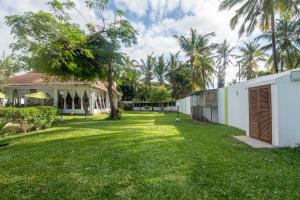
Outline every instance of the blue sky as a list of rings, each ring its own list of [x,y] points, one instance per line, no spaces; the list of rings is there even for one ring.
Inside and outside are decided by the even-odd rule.
[[[138,38],[138,44],[128,49],[124,49],[125,53],[138,60],[146,57],[147,54],[155,53],[155,55],[175,53],[180,50],[178,45],[173,36],[174,34],[181,35],[188,35],[191,28],[197,29],[200,34],[215,32],[216,34],[215,42],[220,42],[226,38],[233,47],[246,38],[238,39],[237,30],[231,30],[229,27],[229,21],[234,12],[218,12],[219,0],[110,0],[110,9],[102,14],[108,19],[114,18],[113,10],[120,9],[124,10],[127,18],[139,33]],[[4,23],[4,16],[28,11],[47,10],[46,2],[49,0],[0,0],[0,31],[1,35],[0,46],[0,51],[9,52],[9,44],[14,40],[9,34],[9,29]],[[83,0],[74,0],[82,14],[86,16],[95,22],[98,18],[92,13],[88,12],[83,3]],[[231,81],[235,76],[237,68],[232,65],[227,71],[227,81]],[[71,14],[78,24],[85,25],[84,19],[75,11]]]

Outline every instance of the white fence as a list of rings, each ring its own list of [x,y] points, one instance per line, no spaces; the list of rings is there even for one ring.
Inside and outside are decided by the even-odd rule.
[[[179,104],[179,112],[182,113],[189,115],[191,115],[191,98],[190,96],[185,98],[184,98],[176,101],[176,104]]]

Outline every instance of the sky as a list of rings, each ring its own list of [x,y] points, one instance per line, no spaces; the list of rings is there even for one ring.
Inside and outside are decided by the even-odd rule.
[[[140,60],[152,53],[157,56],[162,54],[169,55],[169,53],[177,53],[180,49],[174,35],[188,35],[191,28],[196,29],[199,33],[203,34],[215,32],[216,36],[213,42],[221,42],[225,39],[229,41],[232,46],[237,46],[248,38],[238,38],[238,30],[231,30],[229,26],[229,22],[235,11],[225,11],[219,12],[218,7],[221,0],[110,0],[110,8],[103,14],[105,18],[109,20],[113,18],[113,10],[117,9],[121,9],[125,12],[125,16],[128,20],[138,32],[138,44],[130,48],[122,49],[126,53],[133,59]],[[0,52],[4,51],[10,53],[9,44],[13,42],[13,38],[10,34],[10,29],[5,24],[4,16],[15,14],[19,14],[28,11],[48,10],[46,3],[50,0],[0,0]],[[74,10],[71,15],[74,20],[83,27],[85,23],[85,19],[91,20],[97,23],[97,17],[94,13],[90,13],[83,4],[84,0],[74,0],[81,14]],[[238,69],[232,65],[227,69],[226,82],[229,82],[236,78],[235,75]],[[181,54],[181,58],[184,59],[184,54]]]

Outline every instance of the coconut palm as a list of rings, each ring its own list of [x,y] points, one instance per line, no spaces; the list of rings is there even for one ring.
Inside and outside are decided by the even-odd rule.
[[[195,62],[194,62],[196,74],[196,81],[198,88],[204,90],[211,85],[212,85],[212,76],[214,72],[214,67],[213,69],[214,64],[213,57],[213,51],[217,46],[217,44],[213,43],[210,42],[211,38],[215,36],[215,33],[208,33],[210,34],[202,35],[198,35],[198,39],[199,41],[197,49],[195,56]]]
[[[195,69],[194,62],[195,58],[195,54],[197,51],[199,44],[199,38],[195,29],[191,29],[191,32],[189,37],[181,36],[174,36],[177,40],[181,49],[185,52],[186,58],[187,56],[189,60],[188,61],[190,67],[192,71],[192,90],[195,91],[196,91],[198,86],[197,87],[196,80]]]
[[[216,60],[216,64],[218,68],[217,76],[218,78],[218,87],[220,88],[224,87],[225,83],[226,68],[230,65],[228,64],[233,64],[232,60],[230,60],[234,57],[233,52],[234,48],[230,46],[226,39],[220,44],[218,46],[216,52],[216,57],[215,55]]]
[[[153,70],[155,66],[155,61],[156,63],[155,56],[154,58],[152,54],[151,55],[147,55],[147,56],[146,60],[141,59],[141,64],[140,66],[141,72],[143,76],[142,82],[147,86],[147,95],[145,96],[149,97],[151,90],[151,82],[153,79]]]
[[[236,13],[230,22],[230,26],[234,29],[238,25],[241,18],[244,18],[239,31],[240,36],[245,33],[250,34],[254,31],[258,24],[262,31],[271,31],[272,35],[273,64],[274,72],[278,74],[278,64],[276,47],[275,30],[275,14],[282,14],[287,11],[294,11],[298,12],[298,8],[299,0],[223,0],[219,6],[220,10],[226,10],[231,9],[234,7],[239,6],[235,13]]]
[[[284,66],[285,66],[289,69],[299,67],[298,57],[300,56],[300,21],[298,20],[292,20],[288,21],[283,18],[279,20],[278,20],[276,24],[276,30],[275,34],[276,38],[276,50],[278,53],[278,60],[280,64],[281,70],[282,71],[284,70]],[[272,34],[269,30],[256,38],[260,40],[265,40],[270,43],[263,46],[261,50],[268,51],[272,49]],[[273,57],[269,57],[271,58],[268,61],[269,64],[273,61]]]
[[[167,63],[165,61],[164,54],[162,54],[162,55],[158,57],[158,61],[155,63],[154,72],[155,75],[160,85],[163,85],[164,83],[165,76],[167,69]]]
[[[200,89],[205,89],[207,85],[206,79],[207,79],[206,75],[209,75],[203,70],[206,70],[206,64],[209,59],[208,59],[216,45],[212,43],[210,43],[211,38],[216,35],[214,33],[210,33],[205,35],[201,35],[197,34],[197,30],[191,29],[191,34],[189,38],[182,36],[175,36],[177,39],[181,48],[189,59],[188,62],[192,71],[192,87],[193,91],[196,91]],[[199,71],[200,69],[201,67],[201,72]],[[200,65],[200,64],[204,66],[200,66]]]
[[[251,42],[246,42],[241,46],[238,49],[240,53],[241,54],[235,57],[238,59],[238,62],[241,66],[241,70],[239,75],[243,78],[245,78],[248,80],[256,77],[256,72],[258,69],[259,63],[262,62],[266,61],[265,55],[263,51],[261,49],[259,45],[256,41],[249,41]]]
[[[15,62],[15,57],[12,55],[8,55],[7,57],[3,51],[2,59],[1,57],[0,60],[0,90],[5,85],[10,75],[11,75],[18,70],[17,66]]]

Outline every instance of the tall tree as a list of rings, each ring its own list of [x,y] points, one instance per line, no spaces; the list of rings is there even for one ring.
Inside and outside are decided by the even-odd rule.
[[[221,88],[225,86],[225,79],[226,71],[227,67],[231,64],[233,64],[232,59],[234,55],[233,56],[233,52],[234,48],[230,46],[226,39],[220,44],[218,45],[215,58],[216,58],[216,62],[218,69],[217,73],[218,81],[218,87]]]
[[[178,57],[180,52],[179,52],[175,54],[170,54],[170,57],[168,63],[168,70],[166,74],[166,78],[171,87],[171,94],[173,98],[174,99],[178,99],[190,93],[192,84],[191,83],[191,70],[189,66],[186,65],[189,65],[181,62],[180,62]]]
[[[204,35],[197,34],[197,30],[191,29],[191,33],[190,37],[180,36],[175,36],[177,39],[181,49],[185,52],[187,58],[188,57],[189,58],[188,62],[190,66],[192,73],[192,85],[193,91],[196,91],[200,89],[205,89],[209,82],[205,80],[207,79],[206,75],[210,74],[205,72],[206,69],[209,70],[211,65],[213,61],[211,60],[212,50],[217,46],[209,41],[216,34],[212,33],[211,33]]]
[[[19,70],[18,65],[16,63],[13,55],[8,55],[7,57],[3,51],[3,54],[1,58],[0,59],[0,90],[3,89],[4,85],[6,84],[8,80],[11,75]]]
[[[198,86],[196,80],[196,74],[194,62],[195,60],[195,55],[197,51],[199,44],[199,38],[195,29],[191,29],[190,36],[188,37],[183,36],[179,36],[175,35],[175,37],[177,40],[181,49],[185,52],[186,58],[187,56],[189,60],[188,61],[189,65],[192,70],[191,69],[192,75],[192,89],[193,91],[197,91],[198,90]]]
[[[155,75],[160,85],[163,85],[165,81],[165,76],[167,69],[167,63],[165,62],[165,58],[163,53],[160,57],[159,55],[157,62],[155,63],[155,67],[154,69]]]
[[[143,78],[143,83],[147,86],[147,90],[148,90],[146,95],[148,99],[149,98],[151,91],[151,86],[153,78],[153,70],[155,66],[155,56],[154,58],[152,54],[151,55],[147,55],[147,56],[146,60],[141,59],[141,66],[140,64],[141,71]]]
[[[118,89],[122,92],[122,100],[125,101],[131,101],[137,94],[137,87],[139,83],[140,76],[140,72],[138,69],[138,64],[136,60],[132,60],[129,56],[126,56],[123,60],[122,64],[120,66],[119,72],[117,80]]]
[[[206,90],[211,84],[212,86],[212,77],[215,70],[214,71],[213,51],[217,46],[217,44],[211,42],[211,38],[215,36],[215,33],[208,33],[210,34],[202,35],[198,35],[198,38],[199,42],[195,56],[195,60],[194,62],[196,74],[196,80],[198,87],[198,89]]]
[[[280,64],[281,71],[284,71],[284,68],[289,69],[296,68],[300,66],[299,58],[300,54],[300,19],[287,20],[283,18],[277,21],[276,26],[275,39],[276,37],[276,50],[278,53],[278,60]],[[267,41],[268,43],[262,47],[262,50],[267,51],[272,50],[272,33],[269,31],[264,33],[257,37],[257,39]],[[268,61],[270,64],[273,60],[273,55]]]
[[[220,10],[226,10],[231,9],[237,6],[239,6],[235,13],[237,14],[233,17],[230,22],[230,26],[234,29],[238,25],[241,18],[243,18],[243,21],[239,30],[239,34],[241,35],[245,33],[252,34],[258,24],[262,31],[270,31],[272,34],[272,42],[273,60],[273,64],[274,72],[277,73],[279,72],[278,65],[278,61],[276,48],[275,27],[275,18],[276,14],[285,14],[288,12],[292,13],[293,12],[298,12],[298,8],[299,0],[223,0],[220,5]]]
[[[264,52],[261,49],[259,45],[256,41],[251,41],[245,43],[237,49],[240,51],[240,55],[237,56],[238,61],[241,65],[241,70],[239,75],[243,78],[245,78],[248,80],[256,77],[256,73],[260,62],[265,62],[266,60]]]
[[[20,60],[26,65],[33,69],[63,78],[67,79],[71,76],[80,80],[85,80],[106,79],[108,83],[108,91],[111,108],[111,119],[117,119],[117,104],[113,100],[113,93],[114,77],[115,71],[114,66],[120,62],[123,56],[120,50],[122,44],[129,46],[136,42],[136,32],[124,17],[122,12],[117,11],[116,16],[113,22],[109,23],[103,19],[101,22],[95,24],[91,23],[87,23],[88,32],[83,30],[75,23],[74,23],[68,13],[71,9],[76,9],[76,4],[72,1],[64,1],[62,4],[59,0],[54,0],[49,3],[51,8],[50,11],[26,12],[21,15],[14,15],[6,17],[6,23],[12,28],[11,32],[16,39],[15,43],[11,45],[14,52],[18,53]],[[96,12],[101,16],[106,8],[108,2],[105,0],[91,0],[86,2],[86,6]]]

